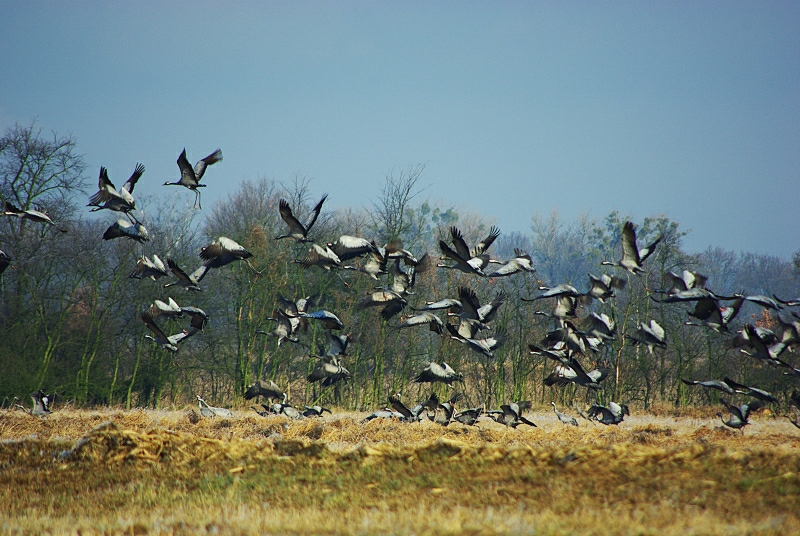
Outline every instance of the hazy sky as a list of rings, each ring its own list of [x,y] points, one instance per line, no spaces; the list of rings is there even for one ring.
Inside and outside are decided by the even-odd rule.
[[[191,163],[221,146],[225,160],[208,170],[203,200],[207,210],[245,179],[264,177],[290,182],[295,173],[312,178],[312,197],[329,192],[329,208],[366,205],[378,197],[385,175],[421,163],[428,164],[419,184],[431,185],[424,195],[444,208],[471,209],[494,219],[503,231],[528,231],[532,214],[557,210],[565,219],[586,212],[601,218],[614,209],[635,219],[662,213],[692,231],[684,244],[690,252],[713,246],[785,256],[800,248],[800,3],[796,2],[143,2],[51,2],[3,0],[0,9],[0,130],[36,117],[43,130],[74,134],[88,162],[92,188],[102,164],[119,187],[139,161],[148,167],[136,192],[172,193],[162,182],[179,178],[176,157],[185,146]],[[195,197],[185,190],[187,204]]]

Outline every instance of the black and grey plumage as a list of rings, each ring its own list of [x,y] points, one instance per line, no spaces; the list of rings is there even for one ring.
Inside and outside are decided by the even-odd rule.
[[[415,409],[410,409],[401,401],[399,392],[396,394],[390,395],[389,400],[390,405],[393,410],[401,415],[403,420],[410,422],[415,422],[421,419],[423,409],[425,409],[425,406],[421,405],[414,408]]]
[[[43,416],[51,413],[50,405],[53,397],[47,394],[41,389],[29,394],[33,401],[33,406],[30,413],[35,416]]]
[[[444,322],[435,314],[428,312],[423,312],[418,314],[402,317],[400,323],[398,324],[398,328],[405,328],[424,325],[428,326],[429,330],[440,335],[444,334]]]
[[[604,313],[598,314],[594,312],[591,312],[588,317],[589,325],[584,331],[587,335],[596,337],[602,340],[613,340],[617,334],[616,324],[614,320]]]
[[[632,335],[625,335],[628,339],[632,340],[634,344],[644,344],[652,355],[654,347],[666,348],[665,335],[665,331],[655,320],[651,319],[648,323],[641,322],[638,328]]]
[[[732,388],[735,392],[758,399],[765,402],[773,403],[777,403],[777,399],[770,393],[762,389],[745,385],[737,382],[725,376],[724,382]]]
[[[200,395],[196,395],[201,414],[205,417],[211,418],[216,417],[229,418],[234,416],[233,412],[227,408],[217,407],[210,406]]]
[[[731,347],[735,348],[748,347],[752,348],[758,345],[762,345],[768,347],[780,342],[775,332],[767,328],[750,324],[747,324],[735,333],[736,334],[730,342]]]
[[[565,297],[578,298],[583,295],[574,286],[567,284],[560,284],[554,287],[540,286],[539,289],[543,291],[540,295],[530,298],[521,298],[522,301],[536,301],[541,299]]]
[[[326,244],[339,258],[341,262],[348,261],[352,259],[364,256],[371,253],[378,253],[378,249],[374,242],[364,238],[347,235],[342,235],[336,241]]]
[[[488,265],[490,260],[489,256],[485,252],[499,235],[499,230],[494,227],[490,230],[489,236],[478,244],[471,251],[464,239],[460,230],[455,227],[450,227],[451,239],[455,249],[451,248],[447,243],[442,240],[439,241],[439,247],[444,257],[456,262],[452,265],[438,263],[436,266],[451,269],[456,269],[465,273],[486,276],[484,270]]]
[[[229,264],[235,261],[242,260],[255,273],[259,273],[252,265],[248,259],[253,257],[252,253],[232,239],[222,236],[207,246],[202,247],[199,256],[205,263],[192,274],[199,283],[203,279],[210,269],[220,268]]]
[[[404,415],[400,413],[389,408],[384,408],[384,409],[376,411],[366,416],[361,422],[364,423],[377,419],[381,419],[392,418],[400,420],[405,420]]]
[[[781,305],[774,299],[764,295],[751,295],[743,296],[734,294],[735,297],[743,297],[744,300],[757,304],[764,308],[775,310],[777,311],[783,309],[783,306]]]
[[[784,300],[780,298],[777,297],[777,295],[773,294],[773,298],[779,303],[790,307],[799,306],[800,306],[800,297],[788,300]]]
[[[282,235],[276,236],[276,240],[287,238],[291,238],[301,243],[314,241],[307,236],[318,218],[323,204],[327,198],[327,194],[324,194],[320,200],[312,210],[308,221],[304,224],[300,222],[293,212],[288,202],[282,199],[279,200],[279,212],[281,217],[289,228],[288,233]]]
[[[11,257],[7,255],[4,251],[0,250],[0,275],[2,275],[11,264],[12,260]]]
[[[358,308],[361,309],[378,306],[382,308],[380,313],[382,318],[387,321],[403,310],[408,303],[406,299],[401,294],[389,289],[381,289],[372,292],[358,303]]]
[[[721,413],[716,413],[724,425],[736,429],[742,429],[749,424],[749,416],[753,411],[757,411],[765,406],[761,400],[752,400],[748,403],[737,406],[731,404],[721,397],[720,401],[730,414],[730,418],[726,421]]]
[[[595,390],[600,388],[599,383],[609,376],[610,369],[603,367],[593,369],[587,372],[585,372],[580,364],[573,356],[569,358],[565,358],[570,364],[569,366],[561,364],[556,365],[554,372],[544,379],[544,383],[548,386],[558,385],[563,387],[573,383]]]
[[[310,313],[297,313],[300,317],[320,322],[324,330],[325,329],[330,329],[341,330],[344,326],[340,319],[332,312],[325,310],[320,310]]]
[[[332,413],[330,409],[317,405],[311,406],[304,406],[304,410],[301,412],[304,417],[322,417],[325,412]]]
[[[776,319],[778,323],[776,336],[778,340],[788,347],[800,344],[800,318],[797,314],[793,312],[791,317],[788,317],[782,313],[776,314]]]
[[[367,274],[376,281],[378,280],[378,276],[387,274],[388,260],[390,259],[379,251],[374,251],[367,253],[360,265],[356,266],[350,265],[342,265],[341,269],[355,271]]]
[[[478,407],[476,408],[469,408],[456,413],[453,415],[453,419],[462,424],[473,426],[481,416],[483,412],[483,407]]]
[[[180,286],[187,290],[198,291],[202,291],[196,278],[192,275],[187,274],[184,270],[179,267],[176,262],[169,258],[167,260],[167,264],[170,270],[176,278],[177,280],[170,283],[164,284],[164,289],[173,286]]]
[[[149,310],[142,313],[141,318],[147,328],[151,331],[153,335],[145,335],[145,337],[152,339],[160,347],[173,353],[178,351],[178,344],[199,331],[193,328],[189,330],[184,330],[168,337],[155,322],[153,317]]]
[[[504,303],[507,298],[506,294],[502,291],[498,292],[493,300],[489,303],[481,305],[474,290],[468,287],[463,286],[458,288],[459,298],[458,303],[461,306],[455,314],[459,320],[457,327],[458,334],[461,338],[470,339],[476,338],[478,331],[488,329],[489,323],[495,319],[498,313],[499,309]]]
[[[143,244],[150,240],[148,231],[142,223],[138,222],[133,223],[124,219],[120,219],[107,228],[103,235],[103,240],[110,240],[118,238],[127,238]]]
[[[625,415],[630,415],[627,405],[617,403],[612,401],[607,407],[602,406],[594,403],[588,410],[588,415],[601,423],[607,425],[617,425],[623,421]]]
[[[101,166],[98,183],[99,190],[90,199],[88,206],[93,206],[92,212],[104,209],[126,213],[130,218],[130,214],[135,208],[135,201],[132,195],[135,186],[145,169],[142,164],[137,163],[134,172],[122,187],[118,191],[109,179],[107,169]]]
[[[156,299],[148,310],[153,319],[163,316],[163,317],[173,319],[182,317],[183,313],[182,308],[170,296],[167,302]]]
[[[445,324],[448,330],[452,339],[462,342],[475,352],[483,355],[489,358],[494,358],[494,351],[504,344],[507,339],[507,331],[503,328],[499,328],[491,335],[478,339],[465,337],[458,333],[457,328],[450,324]]]
[[[774,333],[770,331],[769,332],[759,331],[756,327],[751,324],[746,324],[743,329],[743,336],[742,338],[743,346],[751,347],[754,350],[751,352],[744,349],[739,349],[742,353],[766,363],[772,366],[784,366],[784,362],[778,358],[787,348],[787,344],[781,341],[773,342],[776,338]]]
[[[322,387],[327,387],[335,384],[340,381],[349,379],[353,376],[346,368],[342,366],[338,359],[334,357],[324,358],[313,371],[307,376],[307,380],[311,383],[320,382]]]
[[[637,238],[635,229],[632,222],[626,221],[623,227],[621,238],[623,257],[616,262],[602,261],[601,265],[617,266],[635,275],[641,275],[647,272],[642,268],[644,263],[650,255],[651,256],[662,239],[663,235],[660,236],[648,246],[641,248],[637,247]]]
[[[585,303],[590,303],[595,299],[602,303],[606,300],[615,296],[615,290],[619,290],[624,289],[627,284],[627,279],[623,277],[611,276],[607,274],[603,274],[599,277],[589,274],[588,275],[590,282],[590,287],[588,291],[582,295],[581,300]]]
[[[177,164],[179,168],[181,175],[180,179],[175,182],[165,182],[164,185],[174,185],[183,186],[194,192],[196,197],[194,206],[202,209],[201,202],[201,195],[198,189],[207,185],[199,183],[209,166],[223,160],[221,149],[216,150],[206,157],[200,160],[192,167],[186,156],[186,149],[184,148],[177,160]]]
[[[431,362],[412,380],[416,383],[430,383],[439,382],[447,385],[451,385],[455,382],[463,382],[463,374],[458,373],[444,361],[440,364],[435,362]]]
[[[724,381],[715,379],[705,380],[702,381],[681,379],[684,384],[692,386],[694,385],[698,385],[706,388],[718,390],[725,393],[729,394],[733,394],[734,392],[733,388]]]
[[[650,297],[653,301],[660,303],[670,303],[689,302],[706,299],[725,300],[736,299],[736,295],[731,297],[719,296],[705,288],[691,288],[686,290],[677,292],[670,294],[665,298],[658,298],[651,294]]]
[[[426,251],[418,260],[410,260],[407,258],[403,258],[403,264],[411,267],[406,271],[402,270],[400,263],[401,258],[395,258],[388,271],[391,276],[391,283],[388,288],[404,297],[414,294],[412,290],[416,283],[416,278],[418,274],[422,274],[428,271],[434,262]]]
[[[666,277],[670,283],[669,288],[657,290],[654,292],[666,294],[670,296],[696,288],[704,288],[707,282],[708,277],[697,272],[687,270],[683,270],[680,275],[671,271],[666,273]]]
[[[744,299],[740,298],[733,300],[732,306],[724,307],[720,306],[718,299],[709,297],[697,300],[694,310],[687,313],[692,317],[697,318],[700,322],[685,321],[685,325],[694,325],[706,327],[718,333],[729,333],[728,325],[737,315],[743,303]]]
[[[301,420],[305,418],[305,415],[298,409],[284,401],[284,402],[269,404],[271,405],[263,404],[262,405],[267,414],[276,415],[287,417],[293,420]]]
[[[491,278],[496,277],[506,277],[521,272],[534,273],[535,269],[532,264],[532,260],[530,255],[518,248],[514,248],[515,258],[508,260],[493,270],[489,271],[486,275]]]
[[[253,385],[249,386],[244,395],[245,400],[250,400],[257,397],[261,397],[272,400],[280,400],[285,403],[287,395],[273,380],[257,380]]]
[[[508,427],[516,428],[521,424],[525,424],[534,427],[538,427],[535,423],[523,416],[523,410],[530,406],[530,402],[511,402],[513,403],[501,405],[500,411],[495,410],[491,410],[485,413],[497,422]]]
[[[334,268],[342,268],[342,264],[339,258],[327,245],[323,246],[313,243],[303,258],[297,259],[294,262],[301,265],[305,269],[316,266],[325,270],[329,271]]]
[[[556,300],[556,306],[550,311],[535,310],[534,314],[548,317],[561,322],[568,318],[573,318],[577,317],[578,299],[568,296],[559,296]]]
[[[290,318],[287,316],[280,310],[274,310],[272,314],[274,315],[266,320],[271,320],[276,322],[275,327],[270,331],[260,330],[256,330],[257,334],[273,337],[277,339],[277,345],[279,348],[283,341],[287,341],[296,343],[300,340],[294,336],[295,329],[294,329]]]
[[[571,425],[577,427],[578,423],[575,418],[561,412],[557,410],[555,403],[551,401],[551,405],[553,406],[555,413],[560,422],[566,425]]]
[[[201,309],[194,306],[182,306],[181,311],[190,316],[190,327],[197,330],[204,331],[209,319],[209,315],[207,314]]]
[[[132,278],[140,279],[145,278],[150,278],[155,281],[162,277],[168,276],[170,272],[158,256],[154,254],[152,260],[146,256],[141,256],[134,270],[128,277]]]
[[[10,202],[6,200],[5,202],[3,215],[17,217],[21,219],[24,219],[38,223],[46,223],[55,227],[55,223],[51,218],[48,213],[44,210],[29,209],[25,210],[20,209]],[[67,230],[61,229],[62,233]]]
[[[588,348],[597,351],[597,347],[602,343],[602,339],[596,339],[577,329],[575,325],[568,320],[561,320],[561,326],[548,332],[541,343],[551,349],[559,345],[564,345],[571,353],[585,354]]]

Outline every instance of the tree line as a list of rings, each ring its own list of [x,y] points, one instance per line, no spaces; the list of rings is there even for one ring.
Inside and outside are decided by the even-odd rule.
[[[304,255],[309,246],[273,239],[286,230],[277,206],[285,198],[298,214],[306,214],[325,188],[324,183],[298,176],[286,182],[264,179],[245,182],[210,209],[196,210],[177,191],[136,199],[140,218],[152,237],[145,245],[126,240],[102,241],[103,231],[117,216],[90,217],[85,206],[92,180],[73,136],[46,135],[33,124],[8,128],[0,142],[0,195],[22,208],[45,207],[61,229],[12,218],[0,219],[0,247],[12,260],[0,282],[0,398],[24,397],[41,387],[78,406],[113,405],[154,407],[192,402],[197,393],[219,404],[240,402],[246,387],[259,378],[272,379],[288,391],[292,402],[316,401],[351,409],[368,409],[385,404],[388,393],[408,392],[412,398],[426,391],[411,380],[429,361],[446,362],[466,377],[462,389],[470,405],[496,405],[511,400],[562,401],[583,397],[583,391],[545,386],[543,380],[553,369],[552,361],[529,354],[528,343],[541,340],[552,324],[519,298],[538,295],[538,287],[569,283],[581,290],[588,288],[588,274],[602,274],[600,261],[619,258],[623,214],[614,212],[601,219],[583,216],[569,222],[556,215],[533,215],[528,231],[503,232],[495,243],[492,257],[507,259],[517,247],[531,255],[537,273],[485,280],[439,268],[419,275],[410,306],[458,295],[458,286],[471,286],[484,302],[501,292],[508,296],[494,323],[509,334],[493,360],[477,356],[457,342],[421,329],[396,329],[397,319],[383,321],[377,311],[357,306],[377,283],[363,274],[303,268],[292,261]],[[617,322],[618,336],[590,359],[614,369],[598,396],[648,407],[654,403],[682,405],[716,402],[715,394],[688,389],[680,380],[731,375],[785,397],[795,387],[793,380],[732,349],[727,336],[685,325],[687,306],[654,302],[649,294],[668,285],[667,272],[693,269],[709,276],[709,287],[721,295],[736,292],[797,297],[800,293],[800,251],[792,259],[711,248],[697,254],[683,251],[680,225],[656,214],[636,223],[641,242],[664,236],[642,277],[628,276],[628,286],[609,301],[584,306],[587,311],[605,312]],[[333,241],[341,235],[360,235],[382,244],[398,239],[416,255],[439,256],[438,243],[456,224],[470,244],[479,241],[493,224],[491,217],[424,200],[423,164],[387,174],[371,206],[323,211],[312,233],[319,243]],[[325,339],[320,328],[313,325],[301,337],[303,345],[276,342],[256,332],[270,329],[269,318],[279,297],[315,296],[320,307],[336,312],[353,338],[346,364],[353,378],[326,390],[304,380],[317,362],[313,356]],[[220,236],[230,237],[250,250],[257,273],[238,263],[209,274],[198,293],[163,288],[163,282],[128,278],[141,254],[170,258],[189,271],[199,264],[198,249]],[[211,319],[204,332],[187,340],[174,355],[150,341],[139,315],[156,300],[168,298],[204,309]],[[653,352],[630,343],[624,335],[651,317],[666,330],[667,348]],[[770,312],[748,302],[737,320],[771,328],[776,322]]]

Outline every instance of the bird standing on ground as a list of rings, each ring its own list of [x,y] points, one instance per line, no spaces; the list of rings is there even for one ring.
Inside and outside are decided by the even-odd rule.
[[[29,394],[33,401],[33,407],[30,413],[35,416],[43,416],[51,413],[50,404],[52,399],[52,395],[48,395],[41,389]]]
[[[551,405],[553,406],[555,414],[556,414],[560,422],[566,425],[571,425],[577,427],[578,423],[576,419],[557,410],[555,403],[551,401]]]

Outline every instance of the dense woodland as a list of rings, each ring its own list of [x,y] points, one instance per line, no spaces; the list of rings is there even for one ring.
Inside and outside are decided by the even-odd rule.
[[[534,311],[553,307],[546,299],[531,303],[520,300],[540,294],[539,287],[568,283],[583,291],[589,286],[588,274],[623,274],[619,268],[601,266],[601,261],[620,259],[624,213],[566,221],[556,215],[533,214],[529,230],[503,230],[490,252],[493,259],[514,258],[514,247],[531,254],[536,272],[493,279],[439,268],[420,273],[404,312],[385,322],[377,309],[357,306],[380,283],[356,271],[305,269],[294,261],[305,254],[310,245],[274,238],[287,230],[277,207],[284,198],[302,220],[325,192],[336,195],[323,179],[296,177],[240,182],[225,200],[197,210],[192,192],[168,187],[156,197],[136,196],[136,216],[148,228],[150,240],[144,244],[124,239],[102,240],[105,229],[121,216],[108,210],[92,214],[86,204],[95,187],[96,170],[87,169],[76,140],[26,125],[8,128],[0,142],[0,195],[22,209],[45,207],[57,225],[47,225],[11,217],[0,218],[0,248],[12,259],[0,282],[0,398],[21,397],[41,387],[78,406],[108,404],[128,407],[180,405],[194,401],[196,393],[219,405],[239,404],[246,387],[259,378],[273,379],[298,403],[315,401],[348,409],[371,409],[385,405],[388,393],[404,392],[413,400],[431,389],[411,381],[429,361],[445,362],[464,375],[464,384],[456,384],[468,403],[494,405],[511,400],[531,399],[536,402],[583,400],[585,388],[544,386],[543,379],[553,371],[553,361],[530,353],[527,345],[541,340],[555,321]],[[686,386],[680,380],[730,377],[767,389],[784,402],[800,379],[745,355],[729,344],[734,331],[748,322],[771,329],[777,313],[746,301],[727,335],[684,324],[692,304],[658,303],[649,294],[669,286],[666,273],[690,268],[708,276],[708,288],[721,295],[740,293],[795,298],[800,295],[799,259],[713,249],[691,254],[682,250],[683,231],[678,223],[655,214],[635,223],[641,244],[664,235],[641,277],[624,273],[629,284],[608,301],[582,305],[577,323],[591,311],[606,313],[617,322],[618,335],[584,362],[606,364],[614,370],[597,395],[601,401],[615,400],[645,408],[655,403],[677,405],[716,403],[719,394]],[[419,164],[376,178],[372,205],[333,211],[324,206],[311,234],[317,243],[331,242],[344,234],[374,239],[379,246],[397,238],[418,258],[425,252],[439,259],[439,240],[449,240],[451,226],[457,226],[471,245],[488,235],[493,217],[425,200],[425,167]],[[483,304],[502,291],[508,296],[492,326],[507,331],[508,339],[491,359],[471,351],[460,342],[422,328],[397,329],[400,317],[428,301],[458,296],[458,286],[473,288]],[[326,389],[305,380],[318,361],[313,356],[323,342],[322,328],[314,323],[299,337],[305,347],[256,333],[273,329],[270,318],[279,297],[317,296],[317,306],[336,313],[354,339],[343,362],[353,377]],[[201,264],[199,249],[221,236],[230,237],[254,254],[250,260],[259,273],[238,262],[213,271],[202,281],[202,293],[162,286],[172,278],[156,280],[129,278],[141,255],[170,258],[189,271]],[[211,318],[205,330],[185,341],[174,354],[153,343],[140,317],[155,298],[202,308]],[[653,318],[666,330],[666,350],[631,344],[625,335]],[[161,322],[168,334],[183,330],[186,320]],[[223,180],[224,163],[209,170],[206,182]],[[119,184],[131,170],[108,170]],[[800,368],[800,359],[788,350],[782,358]]]

